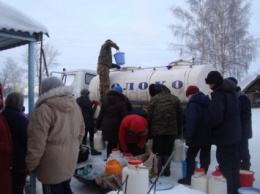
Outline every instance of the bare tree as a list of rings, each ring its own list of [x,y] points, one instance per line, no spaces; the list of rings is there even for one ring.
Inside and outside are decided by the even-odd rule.
[[[251,63],[256,57],[259,44],[259,40],[250,35],[248,31],[250,14],[250,4],[248,0],[186,0],[189,7],[188,11],[179,7],[170,8],[173,14],[183,23],[171,25],[170,27],[173,33],[179,40],[184,42],[184,44],[172,44],[173,49],[178,50],[187,55],[195,57],[198,64],[209,64],[226,76],[231,75],[240,78],[246,73]]]
[[[7,94],[12,91],[21,91],[23,90],[22,83],[23,77],[23,73],[24,73],[22,69],[13,59],[9,57],[4,62],[4,67],[1,76],[1,81],[3,85],[4,91],[5,89],[5,94]]]
[[[59,66],[59,63],[57,62],[57,58],[60,54],[59,50],[52,45],[48,43],[47,44],[43,46],[44,55],[45,57],[45,61],[42,57],[42,67],[40,67],[40,61],[41,45],[38,43],[35,44],[34,55],[35,73],[39,83],[40,83],[39,79],[42,78],[47,77],[47,72],[48,71],[54,67]],[[28,64],[28,52],[27,52],[22,55],[23,60],[26,65]],[[47,71],[45,67],[44,62],[46,62]],[[41,77],[40,75],[41,73]]]

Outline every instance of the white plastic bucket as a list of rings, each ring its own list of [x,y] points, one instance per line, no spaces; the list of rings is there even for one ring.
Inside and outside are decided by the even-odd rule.
[[[125,53],[123,52],[116,52],[118,53],[114,54],[114,57],[117,65],[124,65],[125,63]]]
[[[202,168],[197,168],[194,173],[191,178],[191,189],[197,190],[207,194],[208,180],[207,176],[205,174],[205,170]]]
[[[259,188],[249,187],[242,187],[238,189],[238,194],[260,194],[260,189]]]
[[[101,150],[105,149],[105,144],[102,138],[102,131],[97,131],[94,135],[94,141],[93,139],[94,149],[97,150]]]
[[[223,176],[221,172],[218,170],[217,170],[212,173],[212,177],[208,180],[208,194],[227,194],[227,184],[226,180]]]
[[[122,182],[124,182],[125,180],[122,191],[123,191],[123,194],[147,194],[147,193],[149,189],[149,172],[147,168],[143,166],[142,160],[138,159],[130,159],[128,162],[127,166],[124,167],[122,173]],[[127,180],[126,180],[127,174],[128,176]]]

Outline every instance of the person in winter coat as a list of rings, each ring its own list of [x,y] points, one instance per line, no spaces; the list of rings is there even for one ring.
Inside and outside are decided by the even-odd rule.
[[[166,165],[167,162],[173,150],[173,145],[176,138],[181,136],[182,132],[183,120],[183,113],[181,107],[180,100],[176,96],[171,94],[170,90],[164,85],[160,84],[153,84],[149,86],[149,91],[152,98],[149,103],[147,111],[147,117],[149,133],[149,138],[153,138],[153,145],[152,152],[158,154],[158,171],[160,172],[162,165]],[[164,171],[163,176],[170,176],[171,172],[170,171],[170,164],[169,162]]]
[[[75,172],[79,152],[79,148],[84,136],[85,130],[84,120],[81,111],[72,94],[73,90],[73,87],[64,86],[63,82],[58,77],[48,77],[43,80],[41,86],[41,95],[38,99],[35,105],[35,109],[29,121],[28,132],[28,150],[26,158],[26,162],[28,171],[35,173],[38,180],[42,182],[43,190],[43,194],[55,193],[64,194],[71,194],[73,193],[70,186],[70,181]]]
[[[0,113],[0,161],[0,193],[7,194],[13,194],[12,189],[12,166],[13,150],[13,146],[12,142],[11,133],[7,122],[5,118],[1,112]]]
[[[185,123],[186,125],[184,133],[184,137],[185,141],[188,146],[186,161],[187,167],[186,177],[179,180],[178,179],[178,183],[182,184],[191,185],[191,176],[193,175],[195,168],[195,158],[200,151],[200,167],[205,169],[205,173],[207,173],[210,163],[210,153],[211,149],[210,132],[208,128],[207,118],[208,114],[208,106],[210,102],[210,98],[200,91],[197,86],[189,86],[186,91],[186,95],[189,99],[186,110],[186,117]]]
[[[119,136],[118,134],[120,146],[122,151],[132,153],[134,156],[139,155],[144,153],[144,146],[146,142],[147,138],[148,131],[147,127],[147,122],[145,118],[136,114],[125,116],[121,123],[119,130]]]
[[[126,105],[128,112],[131,112],[132,110],[132,105],[128,98],[126,96]],[[117,91],[121,93],[123,93],[123,90],[121,86],[119,85],[115,85],[112,89]]]
[[[77,102],[81,109],[83,115],[85,126],[85,135],[83,140],[83,144],[85,142],[86,144],[87,140],[87,135],[89,131],[89,139],[91,150],[91,155],[101,155],[102,153],[95,150],[94,147],[94,121],[93,116],[96,110],[98,103],[93,101],[93,105],[89,98],[89,95],[90,93],[88,89],[82,89],[81,92],[81,96],[76,99]]]
[[[104,44],[101,46],[98,59],[97,72],[99,76],[100,84],[100,101],[103,102],[105,96],[105,92],[108,90],[109,90],[110,83],[109,74],[109,69],[114,68],[121,69],[121,67],[117,65],[112,63],[112,53],[111,48],[116,48],[114,49],[119,50],[119,48],[116,43],[115,43],[111,40],[107,39]]]
[[[118,87],[112,90],[108,90],[106,93],[107,97],[106,98],[102,104],[100,112],[96,122],[96,126],[97,128],[102,130],[102,134],[103,140],[108,142],[107,147],[107,158],[108,158],[113,148],[118,147],[119,140],[118,139],[119,128],[122,120],[127,114],[128,116],[128,111],[126,105],[126,96],[119,91]]]
[[[236,91],[239,99],[240,105],[240,119],[242,131],[242,138],[239,144],[239,149],[240,161],[240,168],[243,170],[250,170],[251,163],[250,162],[250,158],[249,143],[249,139],[251,139],[253,135],[252,130],[252,123],[251,116],[252,118],[251,109],[251,104],[250,100],[247,95],[243,92],[242,92],[240,87],[238,85],[236,88]],[[228,79],[232,80],[237,85],[238,81],[237,80],[237,79],[233,77],[229,77]]]
[[[27,133],[28,119],[24,117],[21,113],[22,107],[23,107],[24,99],[23,95],[19,92],[13,92],[9,94],[8,95],[5,100],[5,106],[2,112],[10,128],[11,135],[13,144],[13,159],[12,166],[13,190],[13,194],[23,194],[24,187],[26,183],[26,174],[27,176],[26,164],[25,160],[27,151]]]
[[[239,144],[242,135],[240,123],[239,101],[235,90],[237,85],[232,81],[228,79],[224,79],[218,71],[210,71],[205,80],[206,82],[213,91],[211,95],[212,99],[209,106],[208,123],[209,128],[211,131],[212,144],[215,144],[217,148],[216,153],[216,158],[219,165],[219,169],[227,181],[227,194],[237,194],[237,191],[240,186],[239,173],[240,168],[239,149]]]

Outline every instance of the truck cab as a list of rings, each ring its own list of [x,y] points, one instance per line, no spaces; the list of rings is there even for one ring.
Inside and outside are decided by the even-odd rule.
[[[79,97],[80,95],[80,90],[84,88],[89,89],[90,81],[91,83],[92,78],[96,76],[97,74],[95,70],[83,69],[72,70],[66,71],[65,67],[62,72],[57,72],[55,71],[51,72],[52,77],[53,76],[60,77],[66,86],[70,86],[73,87],[73,94],[75,98]]]

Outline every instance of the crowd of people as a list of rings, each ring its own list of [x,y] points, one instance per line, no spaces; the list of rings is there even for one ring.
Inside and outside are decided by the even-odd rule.
[[[108,77],[109,68],[119,68],[112,63],[110,47],[119,48],[113,41],[107,40],[101,48],[98,64],[98,72],[100,76],[101,91],[101,101],[91,101],[89,97],[90,91],[84,87],[81,91],[81,96],[75,99],[72,94],[72,88],[64,85],[58,77],[48,77],[43,80],[41,86],[41,94],[36,103],[35,108],[29,118],[23,113],[23,95],[18,92],[13,92],[7,95],[4,107],[0,114],[1,136],[1,162],[0,190],[7,194],[23,194],[27,173],[34,173],[42,185],[44,194],[72,194],[70,183],[76,168],[80,145],[89,143],[91,150],[91,155],[102,155],[93,147],[93,139],[95,128],[102,131],[103,140],[107,142],[106,150],[108,158],[113,148],[119,148],[123,153],[130,152],[135,156],[145,153],[145,144],[149,139],[153,139],[152,152],[157,154],[159,172],[163,169],[163,176],[169,177],[171,175],[169,159],[173,151],[174,141],[179,138],[183,138],[188,146],[186,159],[187,167],[186,177],[177,181],[181,184],[190,185],[195,166],[195,159],[199,152],[200,167],[207,173],[210,163],[211,145],[217,145],[216,156],[219,169],[227,180],[227,194],[235,194],[240,186],[239,169],[249,170],[251,165],[250,160],[250,153],[248,147],[248,139],[252,138],[251,115],[251,106],[250,101],[237,85],[237,81],[234,77],[225,78],[217,71],[211,71],[205,79],[206,83],[212,91],[211,96],[206,96],[197,86],[191,85],[187,87],[186,94],[188,101],[186,111],[182,109],[180,99],[176,96],[163,84],[150,84],[149,89],[150,98],[146,115],[131,114],[132,106],[119,84],[110,89],[110,82],[106,79],[101,84],[101,79]],[[94,123],[93,114],[100,103],[102,109]]]

